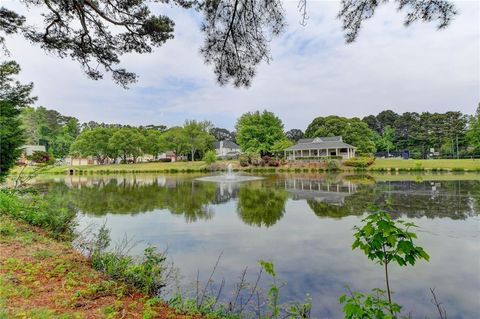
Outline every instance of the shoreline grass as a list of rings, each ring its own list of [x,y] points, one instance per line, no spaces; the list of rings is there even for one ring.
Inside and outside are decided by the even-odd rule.
[[[184,314],[168,306],[166,302],[157,297],[157,293],[164,283],[166,265],[164,256],[150,247],[142,259],[137,260],[131,257],[101,250],[100,245],[107,244],[106,237],[94,237],[88,240],[73,235],[75,212],[55,204],[50,197],[25,190],[20,191],[0,190],[0,318],[131,318],[151,319],[156,318],[201,318]],[[81,249],[90,246],[96,248],[93,256],[81,253]]]
[[[439,171],[443,170],[452,171],[480,171],[480,159],[438,159],[418,160],[408,159],[410,160],[398,159],[377,159],[367,170],[413,170],[411,171],[420,170],[418,171],[424,170]]]
[[[83,175],[88,174],[111,174],[134,173],[204,173],[214,171],[222,171],[226,170],[228,165],[232,164],[235,171],[241,171],[249,173],[263,172],[278,173],[282,173],[289,172],[294,173],[317,172],[328,171],[328,168],[324,168],[316,166],[312,166],[307,163],[300,165],[287,165],[279,167],[258,166],[240,167],[238,161],[230,160],[232,161],[218,161],[213,166],[207,165],[204,161],[166,163],[162,162],[148,163],[124,164],[100,165],[70,166],[56,166],[41,171],[40,174],[70,174],[70,169],[75,174]],[[424,160],[382,159],[377,159],[372,165],[366,168],[356,168],[343,165],[337,170],[342,171],[373,171],[378,172],[393,171],[422,172],[420,171],[441,172],[480,172],[480,160],[476,159],[448,159],[444,160],[440,159]],[[21,172],[23,168],[17,167],[12,172],[13,177]],[[28,174],[32,172],[33,168],[28,167],[24,169],[23,173]]]
[[[46,231],[6,215],[0,215],[0,318],[120,318],[192,318],[191,316],[179,315],[163,301],[156,297],[142,293],[121,281],[113,280],[104,274],[93,269],[89,260],[74,249],[70,243],[53,238]]]

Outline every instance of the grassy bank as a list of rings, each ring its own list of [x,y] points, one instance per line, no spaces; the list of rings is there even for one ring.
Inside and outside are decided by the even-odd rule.
[[[204,171],[208,165],[202,161],[196,161],[194,162],[175,162],[171,163],[161,162],[146,163],[126,164],[98,165],[68,166],[55,166],[42,171],[41,173],[47,173],[51,174],[60,173],[66,173],[70,170],[74,170],[75,172],[94,173],[125,173],[148,172],[187,172],[185,171],[194,172]],[[13,170],[13,174],[19,173],[23,168],[18,167]],[[27,167],[24,172],[28,173],[34,169]],[[222,161],[221,164],[228,165],[229,161]]]
[[[397,170],[420,170],[424,169],[429,170],[446,170],[453,171],[457,170],[480,171],[480,159],[440,159],[420,160],[386,159],[377,159],[369,169],[374,170]]]
[[[158,299],[138,292],[120,281],[111,280],[106,275],[92,269],[91,264],[85,257],[73,249],[69,243],[52,238],[46,231],[17,220],[3,214],[0,219],[0,318],[154,318],[188,318],[184,316],[179,316]]]
[[[199,318],[181,314],[156,297],[156,293],[164,284],[165,257],[151,248],[143,259],[136,259],[120,254],[103,250],[108,246],[108,236],[96,236],[89,241],[73,235],[75,213],[67,208],[59,206],[47,195],[27,191],[17,192],[3,189],[0,193],[0,318],[145,318]],[[89,254],[82,254],[76,249],[81,249]],[[72,239],[76,240],[75,249],[72,244]]]
[[[104,174],[139,173],[192,173],[207,172],[211,170],[225,170],[230,163],[236,171],[254,172],[291,172],[295,173],[311,171],[323,171],[327,169],[314,164],[304,163],[297,163],[293,165],[288,164],[280,167],[263,167],[259,166],[245,167],[240,167],[238,161],[220,161],[210,166],[201,160],[195,162],[151,163],[101,165],[69,166],[57,166],[42,170],[38,173],[43,174],[67,174],[72,170],[74,174]],[[393,159],[376,159],[372,165],[364,169],[372,171],[448,171],[458,172],[467,171],[480,171],[480,159],[413,160]],[[354,167],[342,165],[338,170],[349,171],[355,170]],[[23,173],[30,173],[34,170],[31,167],[23,168]],[[22,169],[18,167],[12,171],[12,175],[18,174]]]

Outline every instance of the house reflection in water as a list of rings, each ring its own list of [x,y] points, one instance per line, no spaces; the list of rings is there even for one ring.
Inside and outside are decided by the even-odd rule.
[[[216,186],[216,191],[214,204],[218,204],[225,203],[229,202],[232,199],[237,198],[239,189],[239,184],[233,183],[218,183],[217,188]]]
[[[338,206],[343,206],[345,202],[345,198],[356,192],[357,186],[349,181],[330,182],[323,180],[294,178],[296,179],[287,179],[283,181],[284,187],[292,196],[292,200],[312,200]]]

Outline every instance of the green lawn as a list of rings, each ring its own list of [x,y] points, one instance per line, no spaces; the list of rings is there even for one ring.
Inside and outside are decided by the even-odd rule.
[[[145,163],[129,164],[98,165],[68,166],[57,166],[41,172],[43,173],[64,173],[69,170],[72,169],[84,172],[118,172],[122,173],[135,172],[156,172],[176,170],[179,171],[184,171],[188,170],[193,171],[199,171],[205,168],[208,165],[202,161],[197,161],[193,162],[175,162],[171,163],[165,162]],[[239,161],[219,161],[217,164],[226,166],[230,163],[236,164]],[[18,173],[21,169],[20,167],[16,167],[12,173],[14,174]],[[32,171],[32,168],[26,168],[25,171],[27,173]]]
[[[401,159],[377,159],[374,163],[370,168],[375,170],[376,169],[416,169],[420,168],[427,169],[446,169],[450,170],[453,169],[476,170],[480,170],[480,159],[442,159],[420,160],[415,160],[411,159],[407,160]]]
[[[66,173],[70,168],[85,173],[125,173],[148,172],[197,172],[201,171],[207,167],[206,163],[202,161],[194,162],[182,162],[166,163],[162,162],[150,163],[126,164],[104,165],[65,166],[56,166],[43,171],[40,173]],[[397,169],[402,170],[421,170],[425,169],[450,170],[457,170],[480,171],[480,159],[473,160],[467,159],[414,160],[392,159],[377,159],[372,166],[369,167],[370,170],[393,170]],[[219,161],[215,164],[225,167],[230,163],[233,164],[235,168],[239,168],[238,164],[238,160],[233,160],[229,161]],[[13,175],[17,174],[21,168],[17,167],[12,172]],[[28,173],[33,169],[29,167],[23,172]],[[344,169],[353,169],[350,167],[344,167]],[[263,167],[256,167],[260,171]],[[265,167],[265,169],[273,169],[270,167]]]

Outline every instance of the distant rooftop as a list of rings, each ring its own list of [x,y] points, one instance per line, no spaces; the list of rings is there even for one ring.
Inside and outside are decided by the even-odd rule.
[[[301,139],[294,145],[286,149],[288,151],[300,150],[313,149],[323,149],[346,148],[356,148],[351,145],[344,142],[342,136],[333,136],[331,137],[321,137]]]
[[[45,146],[43,145],[24,145],[20,148],[23,149],[25,154],[28,156],[34,155],[33,154],[33,153],[38,151],[45,152],[46,150]]]
[[[220,143],[223,143],[223,148],[236,149],[240,149],[239,145],[238,145],[232,141],[228,140],[223,140],[225,141],[218,141],[213,144],[215,149],[219,149],[220,147]]]

